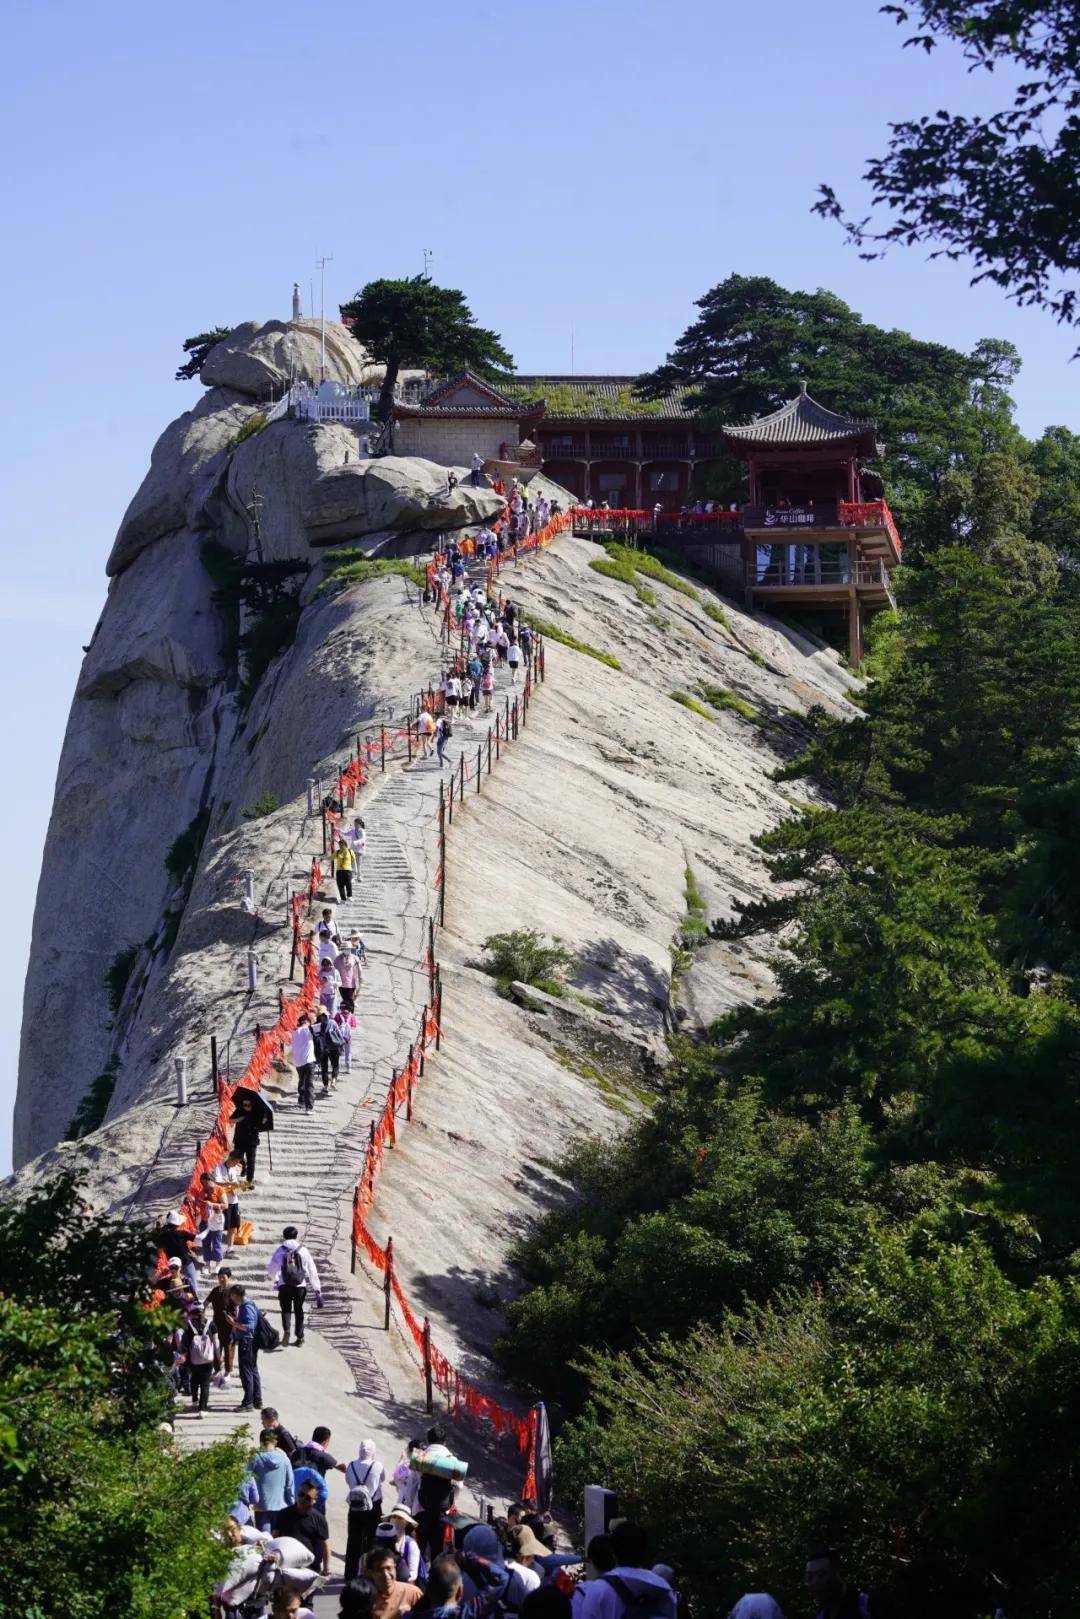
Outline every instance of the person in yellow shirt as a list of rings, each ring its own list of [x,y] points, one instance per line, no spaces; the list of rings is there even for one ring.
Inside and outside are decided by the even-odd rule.
[[[344,901],[352,898],[353,875],[356,869],[356,856],[346,841],[339,841],[333,853],[332,862],[340,900]]]

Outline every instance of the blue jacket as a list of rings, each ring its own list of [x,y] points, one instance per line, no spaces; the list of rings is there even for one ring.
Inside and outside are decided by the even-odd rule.
[[[258,1320],[258,1308],[251,1300],[245,1300],[240,1306],[237,1312],[237,1326],[250,1329],[248,1331],[236,1333],[237,1343],[250,1346],[254,1346],[254,1335]]]
[[[258,1453],[249,1466],[249,1471],[255,1478],[259,1492],[259,1507],[266,1512],[277,1512],[294,1502],[294,1478],[292,1466],[288,1458],[276,1449],[269,1449]]]

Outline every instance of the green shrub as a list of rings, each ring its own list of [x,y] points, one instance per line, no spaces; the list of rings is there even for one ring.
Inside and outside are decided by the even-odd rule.
[[[179,884],[189,886],[194,876],[210,819],[210,807],[205,807],[197,812],[183,832],[177,836],[166,855],[164,864],[167,874]]]
[[[684,892],[686,908],[686,915],[681,929],[684,944],[691,947],[701,942],[707,932],[706,913],[706,904],[693,869],[687,863],[684,874]]]
[[[547,942],[544,935],[532,929],[524,929],[489,936],[483,943],[483,949],[490,959],[484,963],[484,970],[506,985],[514,981],[526,983],[556,995],[565,995],[561,980],[575,969],[578,958],[555,938]]]
[[[664,566],[656,557],[647,552],[617,541],[604,541],[607,558],[590,560],[589,567],[603,576],[616,579],[633,587],[641,600],[648,606],[655,605],[655,593],[638,583],[636,575],[640,574],[661,583],[680,594],[694,600],[698,599],[696,591],[684,580]]]
[[[246,820],[251,821],[271,815],[281,807],[277,799],[267,790],[259,799],[241,811],[242,817]]]
[[[686,692],[679,690],[674,690],[668,694],[674,702],[711,721],[715,718],[702,704]]]
[[[730,625],[725,610],[714,602],[706,601],[702,604],[704,611],[708,617],[730,632]]]
[[[616,670],[621,670],[621,664],[614,655],[595,648],[579,640],[549,621],[541,620],[530,614],[529,623],[546,638],[561,644],[603,663]]]
[[[116,953],[111,960],[105,974],[105,984],[110,1012],[115,1017],[118,1012],[141,947],[136,944]]]
[[[664,566],[655,556],[646,551],[634,552],[636,571],[663,584],[674,591],[694,601],[699,599],[696,590],[684,579]]]
[[[426,584],[425,570],[405,559],[370,558],[356,547],[329,552],[326,561],[334,564],[319,588],[321,592],[333,584],[337,589],[349,584],[364,582],[370,579],[397,575],[405,578],[420,588]]]
[[[299,593],[312,565],[300,557],[271,562],[249,562],[211,539],[201,546],[200,557],[215,586],[213,600],[224,616],[224,652],[231,663],[243,660],[243,674],[238,693],[240,708],[247,708],[269,664],[293,642],[300,615]],[[244,614],[248,625],[241,633]]]
[[[772,722],[758,712],[750,702],[738,696],[725,688],[703,683],[700,688],[703,696],[707,702],[715,708],[732,712],[751,723],[767,728],[771,728]]]
[[[226,445],[226,449],[234,449],[240,444],[258,433],[269,424],[266,413],[257,412],[244,422],[235,434],[231,436]]]
[[[98,1129],[104,1121],[116,1085],[118,1065],[118,1059],[114,1056],[103,1071],[93,1081],[79,1102],[65,1135],[65,1140],[79,1140]]]

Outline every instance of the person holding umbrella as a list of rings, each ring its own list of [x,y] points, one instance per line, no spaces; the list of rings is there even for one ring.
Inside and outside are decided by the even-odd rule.
[[[257,1150],[260,1134],[273,1129],[273,1107],[262,1094],[245,1086],[238,1086],[234,1093],[234,1111],[231,1119],[234,1126],[233,1145],[235,1151],[243,1155],[244,1161],[245,1179],[249,1182],[254,1182]]]

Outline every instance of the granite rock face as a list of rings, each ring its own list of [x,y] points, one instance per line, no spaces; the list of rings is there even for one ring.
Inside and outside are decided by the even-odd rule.
[[[233,389],[253,399],[266,400],[274,393],[280,394],[293,379],[319,381],[321,358],[319,321],[293,321],[245,322],[209,352],[199,377],[207,387]],[[325,327],[326,372],[331,379],[352,385],[360,384],[371,376],[372,368],[365,352],[340,322],[328,321]]]
[[[76,692],[77,698],[113,698],[134,682],[142,680],[187,689],[207,688],[223,678],[225,670],[221,654],[219,617],[210,599],[208,578],[200,557],[201,536],[185,529],[171,535],[168,545],[145,551],[112,583],[101,620],[80,674]]]
[[[312,545],[332,543],[381,530],[445,529],[479,524],[496,518],[504,508],[503,499],[488,488],[474,487],[462,479],[452,491],[448,491],[445,470],[429,462],[409,458],[387,457],[373,461],[360,461],[325,470],[310,487],[303,506],[303,519]]]
[[[152,450],[150,469],[125,512],[105,569],[110,576],[118,575],[149,545],[195,521],[226,462],[229,443],[255,408],[238,392],[214,388],[203,397],[193,409],[183,414],[163,432]]]

